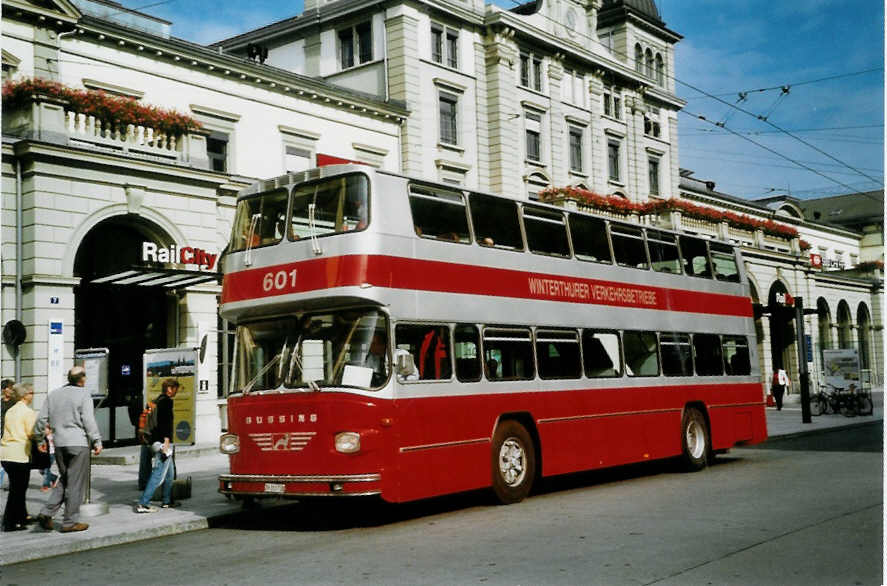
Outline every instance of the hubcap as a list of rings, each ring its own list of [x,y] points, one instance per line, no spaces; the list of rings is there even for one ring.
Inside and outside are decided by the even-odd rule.
[[[513,487],[519,485],[523,480],[526,474],[525,459],[525,453],[523,445],[515,438],[509,438],[505,440],[500,448],[499,459],[499,464],[500,474],[506,485]]]
[[[692,457],[697,459],[703,456],[705,446],[705,436],[703,428],[698,421],[694,419],[688,423],[686,433],[686,440],[688,451]]]

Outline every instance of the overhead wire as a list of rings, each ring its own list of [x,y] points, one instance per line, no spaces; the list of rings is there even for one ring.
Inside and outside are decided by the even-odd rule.
[[[716,96],[678,78],[664,71],[662,75],[701,94],[757,119],[832,160],[883,187],[883,180],[875,178],[865,173],[821,149],[773,123],[759,115],[753,113],[723,100]],[[585,33],[577,32],[580,36],[607,49],[615,55],[622,57],[627,61],[631,59],[629,55],[615,50],[605,45],[598,40]],[[793,159],[780,154],[773,150],[747,138],[737,133],[736,135],[788,160],[793,161]],[[564,25],[544,13],[536,13],[543,19],[560,26]],[[828,177],[804,165],[800,166],[828,179]],[[516,0],[510,0],[516,7],[522,4]],[[836,78],[841,76],[833,76],[829,78],[822,78],[822,80]],[[803,83],[815,83],[813,81]],[[717,126],[718,123],[711,122]],[[846,184],[836,182],[845,186]]]

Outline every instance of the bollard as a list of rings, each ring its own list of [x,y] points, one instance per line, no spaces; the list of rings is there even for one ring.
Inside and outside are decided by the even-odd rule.
[[[86,489],[84,493],[84,503],[81,504],[80,511],[80,515],[87,518],[100,516],[109,513],[109,505],[106,503],[92,503],[91,489],[92,453],[90,455],[89,468],[86,481]]]

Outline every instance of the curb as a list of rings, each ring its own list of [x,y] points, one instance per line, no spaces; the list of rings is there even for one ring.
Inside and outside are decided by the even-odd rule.
[[[845,425],[841,425],[800,431],[776,435],[769,435],[766,441],[775,440],[782,440],[815,435],[819,435],[856,428],[879,425],[883,425],[883,419],[876,419],[869,421],[849,423]]]
[[[22,548],[17,550],[10,548],[4,550],[0,567],[85,551],[89,551],[110,546],[120,545],[154,538],[174,535],[209,528],[208,518],[174,522],[167,525],[151,527],[129,532],[95,537],[88,537],[84,534],[82,539],[51,544],[52,551],[48,555],[44,548]],[[56,532],[44,532],[48,536]]]

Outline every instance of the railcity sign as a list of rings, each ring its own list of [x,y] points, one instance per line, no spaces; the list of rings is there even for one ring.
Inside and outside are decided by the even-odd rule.
[[[146,241],[142,243],[142,262],[153,262],[177,264],[188,264],[197,265],[199,269],[211,271],[214,267],[219,254],[210,253],[203,249],[189,246],[185,246],[174,244],[167,247],[162,247],[153,242]]]

